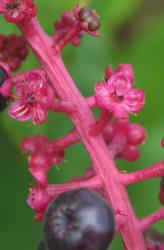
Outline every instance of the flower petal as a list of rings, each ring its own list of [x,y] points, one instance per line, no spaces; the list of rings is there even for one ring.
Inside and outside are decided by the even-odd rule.
[[[118,118],[128,118],[128,111],[125,109],[124,109],[123,105],[117,105],[117,108],[114,109],[113,115]]]
[[[138,111],[143,107],[145,100],[145,95],[144,91],[140,90],[141,89],[138,89],[129,91],[128,92],[125,97],[124,104],[127,105],[128,112],[133,113]]]
[[[111,98],[110,97],[110,90],[104,85],[100,82],[97,82],[95,86],[95,91],[96,93],[95,98],[96,102],[99,107],[105,110],[108,110],[113,111],[114,105],[112,102]]]
[[[47,185],[47,178],[46,171],[44,171],[41,167],[38,167],[34,168],[30,168],[29,171],[32,175],[36,181],[38,183],[44,187]]]
[[[116,95],[119,96],[123,96],[125,95],[127,91],[129,91],[132,87],[130,80],[126,77],[126,75],[121,72],[119,73],[113,74],[110,78],[107,83],[109,89],[111,89],[111,91],[116,92]]]
[[[32,110],[28,108],[25,103],[21,101],[16,101],[18,102],[13,103],[10,108],[8,112],[8,115],[14,119],[18,120],[19,121],[26,121],[31,118],[32,114],[31,111]]]
[[[36,107],[33,108],[33,121],[32,119],[33,124],[40,124],[44,122],[44,120],[45,122],[47,118],[47,114],[46,110],[43,110],[41,106],[37,106],[39,107],[34,108]]]
[[[24,97],[26,92],[27,84],[23,83],[18,83],[15,88],[16,95],[19,100],[19,97]]]

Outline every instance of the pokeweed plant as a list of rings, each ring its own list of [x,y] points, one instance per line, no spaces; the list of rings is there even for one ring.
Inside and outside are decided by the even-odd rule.
[[[50,141],[46,136],[27,137],[20,143],[20,147],[26,152],[31,152],[29,159],[29,171],[32,175],[36,183],[34,187],[29,189],[30,193],[27,202],[36,212],[35,220],[40,221],[45,218],[43,239],[37,249],[61,250],[61,244],[65,244],[63,249],[94,249],[89,238],[89,246],[84,245],[85,237],[81,237],[80,246],[72,248],[70,241],[66,241],[70,236],[74,227],[77,231],[77,224],[80,223],[79,227],[82,231],[86,226],[82,217],[81,213],[90,221],[90,216],[94,222],[90,230],[91,239],[100,227],[98,220],[93,214],[101,218],[99,211],[107,211],[107,218],[112,218],[112,222],[107,225],[113,228],[107,230],[112,239],[114,234],[120,233],[125,249],[132,250],[157,249],[164,250],[164,236],[150,227],[153,223],[164,218],[164,207],[146,217],[139,220],[132,207],[126,189],[126,185],[151,178],[164,176],[164,161],[158,162],[144,169],[128,174],[118,170],[114,160],[119,157],[129,161],[136,161],[141,154],[137,146],[143,144],[146,138],[146,133],[144,128],[138,124],[131,124],[129,120],[129,114],[133,115],[143,107],[145,99],[145,94],[142,90],[135,88],[133,68],[130,64],[121,64],[114,70],[110,65],[106,67],[104,77],[101,82],[96,82],[93,96],[84,98],[75,85],[64,64],[61,55],[61,50],[69,43],[75,46],[81,45],[81,38],[85,32],[96,37],[103,36],[97,33],[100,23],[99,17],[94,10],[85,7],[80,10],[77,4],[74,9],[74,16],[70,11],[66,11],[61,15],[61,20],[54,23],[55,33],[50,36],[46,34],[40,25],[36,17],[37,9],[32,0],[0,0],[0,13],[4,14],[6,21],[15,23],[22,33],[22,37],[12,34],[8,36],[0,35],[0,109],[1,113],[10,103],[8,115],[14,119],[22,122],[31,119],[31,123],[37,125],[46,121],[48,111],[64,113],[70,118],[75,128],[61,138]],[[65,158],[65,149],[80,141],[87,151],[92,163],[92,167],[88,168],[83,177],[76,177],[64,184],[47,184],[47,175],[52,163],[56,166]],[[31,49],[40,63],[40,67],[29,71],[11,75],[11,71],[17,70],[20,66],[22,60],[26,59],[28,53],[27,44]],[[52,225],[55,239],[60,237],[63,242],[49,244],[49,237],[46,230],[49,230],[49,219]],[[105,243],[99,240],[103,235],[96,235],[98,241],[97,250],[105,250],[110,242]],[[162,177],[159,198],[162,205],[164,204],[164,180]],[[96,121],[91,110],[96,107],[102,111]],[[100,204],[106,204],[96,213],[90,203],[93,199],[96,208]],[[75,200],[71,199],[73,190],[76,194]],[[77,210],[71,209],[74,203]],[[85,210],[80,212],[83,205]],[[55,215],[51,214],[52,207]],[[59,220],[62,216],[65,216],[63,220]],[[15,95],[12,93],[15,87]],[[160,143],[164,146],[164,140]],[[97,191],[92,193],[90,189]],[[50,242],[54,242],[51,236]],[[87,211],[86,206],[91,208]],[[80,230],[78,235],[83,234]]]

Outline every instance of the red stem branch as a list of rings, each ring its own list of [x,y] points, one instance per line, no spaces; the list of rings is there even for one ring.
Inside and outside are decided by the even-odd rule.
[[[164,176],[164,160],[162,161],[157,163],[145,169],[135,172],[127,174],[120,174],[120,177],[119,177],[121,185],[126,185],[130,184],[144,180],[151,178]]]
[[[103,183],[99,176],[97,176],[90,178],[90,179],[78,182],[74,182],[65,184],[59,184],[55,185],[51,184],[47,185],[46,190],[50,197],[54,197],[65,191],[78,188],[84,188],[97,189],[101,189],[99,188],[103,187]]]
[[[140,226],[142,231],[146,230],[148,228],[153,224],[162,219],[164,219],[164,207],[163,207],[154,213],[144,218],[140,219]]]

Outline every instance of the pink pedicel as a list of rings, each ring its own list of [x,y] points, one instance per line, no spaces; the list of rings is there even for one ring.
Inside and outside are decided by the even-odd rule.
[[[54,95],[53,91],[50,86],[46,83],[46,79],[45,79],[40,75],[36,73],[30,73],[27,77],[24,82],[17,84],[15,90],[16,94],[16,98],[20,101],[13,103],[8,113],[11,117],[19,121],[26,121],[30,119],[32,116],[32,123],[35,124],[40,124],[46,121],[47,117],[47,111],[53,102]]]
[[[145,95],[143,91],[139,89],[132,90],[133,86],[130,81],[129,78],[127,78],[125,74],[121,72],[122,73],[116,73],[111,76],[108,81],[103,84],[101,82],[97,82],[95,86],[96,100],[97,105],[102,109],[113,113],[114,116],[120,118],[127,118],[129,113],[133,114],[138,111],[143,107],[144,103]]]
[[[75,85],[64,64],[60,53],[63,47],[69,43],[80,46],[80,37],[86,32],[94,36],[102,36],[97,34],[100,23],[99,18],[95,11],[85,7],[80,10],[77,4],[74,9],[74,19],[70,11],[65,11],[61,17],[61,21],[56,21],[54,25],[57,33],[50,35],[46,34],[35,17],[37,10],[32,0],[2,0],[0,4],[0,13],[4,14],[6,20],[15,23],[22,33],[22,37],[12,34],[8,36],[0,35],[0,66],[6,70],[7,77],[0,88],[0,94],[7,98],[11,96],[13,102],[8,112],[9,116],[20,122],[26,121],[32,118],[32,123],[37,125],[47,121],[47,111],[65,113],[73,123],[73,129],[61,138],[50,140],[44,135],[31,136],[23,139],[19,146],[26,153],[30,153],[28,158],[29,170],[35,181],[34,187],[30,187],[27,203],[36,213],[35,220],[39,221],[43,220],[46,209],[52,199],[65,191],[77,188],[89,188],[94,190],[107,200],[114,212],[116,228],[115,233],[120,233],[123,241],[124,248],[130,250],[139,250],[154,249],[154,244],[143,236],[143,231],[148,229],[156,222],[164,218],[164,207],[152,214],[139,219],[133,209],[126,189],[126,185],[152,178],[164,176],[164,161],[157,162],[146,168],[132,173],[127,173],[118,170],[114,159],[119,158],[130,161],[136,161],[140,155],[138,147],[146,141],[146,131],[140,124],[131,124],[128,118],[129,114],[135,114],[143,107],[145,100],[145,93],[139,89],[133,89],[134,83],[134,74],[131,64],[120,64],[114,71],[111,65],[105,68],[104,83],[97,82],[95,86],[95,94],[90,97],[84,98]],[[60,169],[60,163],[65,157],[65,149],[79,142],[83,143],[92,163],[82,176],[74,176],[64,184],[48,184],[47,174],[53,162],[55,175],[56,168]],[[26,44],[32,49],[41,66],[39,68],[17,74],[11,76],[9,72],[19,69],[22,60],[26,59],[28,53]],[[164,205],[164,188],[162,179],[159,195],[160,202]],[[100,115],[96,121],[91,111],[95,106],[100,108]],[[12,88],[15,88],[15,97],[12,93]],[[164,245],[160,245],[158,249],[162,250]],[[164,138],[161,143],[164,148]]]
[[[1,0],[0,5],[0,13],[3,13],[6,20],[6,21],[16,23],[26,19],[28,19],[35,16],[37,12],[36,6],[33,3],[34,0]]]

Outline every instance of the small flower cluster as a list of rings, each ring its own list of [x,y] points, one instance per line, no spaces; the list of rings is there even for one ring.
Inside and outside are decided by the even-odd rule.
[[[52,37],[56,44],[56,48],[62,49],[66,44],[70,42],[72,45],[76,46],[80,45],[81,41],[80,40],[84,32],[88,32],[90,35],[97,36],[102,36],[96,33],[100,26],[100,23],[99,18],[96,13],[96,12],[86,7],[83,8],[79,10],[79,6],[77,4],[75,8],[74,7],[74,12],[75,20],[74,20],[71,12],[70,11],[66,11],[62,14],[61,19],[61,21],[57,21],[54,23],[54,27],[56,30],[56,32]]]
[[[102,132],[104,139],[106,142],[108,146],[108,148],[111,154],[114,158],[122,158],[128,161],[135,161],[139,158],[140,154],[140,150],[136,146],[141,145],[145,142],[146,138],[146,132],[144,128],[138,124],[130,124],[130,121],[127,119],[116,118],[113,123],[108,123],[107,125]]]
[[[134,89],[131,88],[135,85],[132,83],[134,76],[133,71],[131,66],[127,64],[122,64],[117,68],[115,73],[114,74],[113,70],[109,67],[106,68],[106,77],[103,85],[101,82],[97,82],[95,86],[95,90],[96,96],[95,94],[96,102],[97,106],[101,108],[102,110],[106,110],[113,114],[113,116],[117,117],[118,118],[128,118],[128,113],[134,114],[134,113],[138,111],[143,107],[144,103],[145,95],[143,91],[139,89],[132,90]]]
[[[42,135],[38,135],[36,138],[30,137],[25,138],[20,144],[20,147],[26,152],[30,152],[34,153],[29,157],[29,164],[30,168],[29,170],[39,185],[44,186],[46,186],[47,182],[47,172],[50,168],[51,167],[51,163],[52,161],[56,167],[64,158],[64,150],[59,148],[56,148],[53,143],[48,140],[48,138]]]
[[[28,50],[26,46],[27,45],[25,40],[23,36],[17,36],[16,34],[12,34],[8,36],[3,36],[5,35],[0,34],[0,61],[6,62],[9,66],[12,71],[18,70],[21,64],[21,61],[26,59],[26,58],[28,54]]]
[[[66,11],[62,14],[61,19],[61,21],[56,21],[54,24],[54,28],[56,29],[56,33],[53,36],[54,41],[57,43],[62,39],[77,25],[77,21],[73,19],[71,11]],[[72,39],[70,41],[71,44],[75,46],[81,45],[80,44],[80,37],[82,36],[83,32],[83,31],[80,32],[75,35],[77,36],[72,37]]]
[[[36,7],[33,3],[33,0],[1,0],[0,5],[0,13],[3,13],[6,20],[6,21],[16,23],[24,20],[27,19],[31,18],[35,16],[37,12],[37,8]]]

